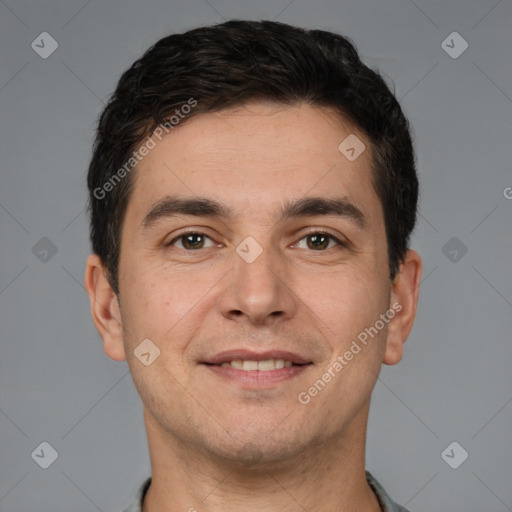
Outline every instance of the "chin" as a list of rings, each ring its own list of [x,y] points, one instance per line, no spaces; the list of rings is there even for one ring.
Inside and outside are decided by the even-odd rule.
[[[252,472],[257,471],[265,472],[272,471],[292,465],[296,465],[299,458],[306,457],[309,450],[316,449],[322,444],[320,436],[316,439],[304,439],[304,432],[300,433],[288,430],[279,434],[269,435],[268,431],[258,433],[253,430],[250,436],[247,431],[239,436],[229,436],[222,445],[213,446],[210,444],[210,452],[218,459],[224,459],[230,467],[235,467],[243,473],[247,470]]]

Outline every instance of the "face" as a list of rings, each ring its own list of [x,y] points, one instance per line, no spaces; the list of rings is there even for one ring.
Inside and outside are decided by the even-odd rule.
[[[266,461],[283,461],[322,443],[341,438],[367,415],[369,398],[382,362],[397,362],[404,339],[404,311],[397,290],[390,281],[383,210],[372,184],[370,144],[365,135],[338,114],[312,106],[253,103],[244,107],[196,116],[167,134],[138,165],[123,227],[119,270],[121,331],[103,335],[106,353],[118,360],[126,358],[145,408],[146,421],[162,438],[231,460],[256,457]],[[340,143],[352,133],[366,146],[355,160],[339,149]],[[142,340],[161,353],[146,366],[135,355]]]

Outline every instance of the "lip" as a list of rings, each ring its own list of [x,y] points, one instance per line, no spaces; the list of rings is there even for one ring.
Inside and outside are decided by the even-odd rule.
[[[222,352],[215,355],[202,362],[201,365],[222,379],[236,383],[244,388],[255,389],[267,388],[297,376],[307,370],[308,367],[313,365],[312,361],[307,360],[295,353],[281,350],[269,350],[262,352],[256,352],[244,349],[234,349]],[[263,361],[271,359],[282,359],[293,362],[294,366],[286,367],[268,371],[251,370],[251,371],[219,366],[221,363],[236,360],[242,360]]]
[[[256,352],[245,349],[233,349],[231,350],[222,352],[213,356],[202,362],[202,363],[210,365],[218,365],[224,362],[229,362],[235,360],[244,360],[261,361],[273,359],[282,359],[290,361],[294,364],[299,365],[307,365],[313,361],[307,360],[297,354],[291,352],[279,350],[271,350],[263,352]],[[271,370],[273,372],[279,370]]]
[[[312,365],[307,364],[282,368],[269,371],[261,371],[257,370],[253,371],[241,370],[229,367],[223,367],[214,365],[202,364],[206,369],[223,379],[234,382],[245,388],[256,389],[267,388],[279,383],[295,377],[304,372]]]

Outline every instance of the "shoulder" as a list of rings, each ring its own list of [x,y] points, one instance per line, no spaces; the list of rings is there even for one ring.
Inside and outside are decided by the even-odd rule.
[[[150,485],[151,481],[151,477],[148,477],[142,484],[139,488],[128,508],[125,509],[124,512],[142,512],[142,504],[146,493]]]
[[[389,496],[385,490],[375,478],[366,470],[366,478],[369,484],[375,493],[384,512],[409,512],[406,508],[394,502]]]

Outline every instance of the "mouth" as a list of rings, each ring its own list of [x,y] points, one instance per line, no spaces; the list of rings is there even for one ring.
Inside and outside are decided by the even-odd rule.
[[[267,387],[291,378],[301,373],[308,367],[313,365],[313,363],[294,353],[279,351],[269,351],[262,353],[255,353],[244,350],[221,353],[201,363],[223,379],[236,382],[250,388]]]
[[[290,367],[294,365],[291,361],[283,359],[271,359],[256,361],[258,360],[247,360],[238,359],[230,361],[225,361],[216,366],[229,367],[237,370],[252,371],[271,371],[287,367]]]

